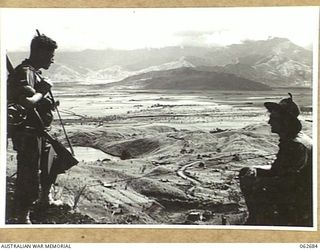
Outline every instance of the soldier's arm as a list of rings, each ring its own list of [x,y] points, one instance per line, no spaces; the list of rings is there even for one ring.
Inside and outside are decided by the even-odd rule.
[[[36,104],[37,103],[43,98],[43,94],[39,93],[36,92],[35,94],[30,97],[23,96],[22,95],[19,99],[20,104],[27,108],[33,108]]]
[[[281,149],[280,150],[277,156],[277,158],[272,165],[272,169],[271,169],[274,175],[278,175],[279,176],[297,174],[304,166],[307,160],[307,153],[305,148],[302,144],[296,143],[290,143],[285,147]]]
[[[35,80],[33,76],[33,72],[27,68],[24,68],[22,72],[20,81],[18,81],[20,85],[19,88],[20,89],[19,102],[20,104],[27,108],[34,108],[35,106],[44,96],[50,90],[51,86],[51,85],[46,82],[41,83],[40,87],[38,87],[36,91],[32,86],[36,85],[35,84]]]

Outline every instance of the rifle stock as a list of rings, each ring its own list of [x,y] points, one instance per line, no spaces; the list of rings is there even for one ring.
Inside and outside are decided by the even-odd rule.
[[[51,168],[50,173],[51,174],[57,175],[63,173],[67,170],[76,165],[79,163],[77,159],[72,155],[70,151],[66,148],[57,140],[51,137],[52,136],[45,131],[42,131],[43,136],[47,139],[52,146],[57,156]]]

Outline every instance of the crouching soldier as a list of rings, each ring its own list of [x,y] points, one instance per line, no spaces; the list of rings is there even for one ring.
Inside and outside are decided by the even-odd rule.
[[[258,168],[245,168],[241,169],[239,175],[240,183],[240,187],[245,198],[249,214],[246,224],[253,225],[272,225],[295,226],[312,226],[312,142],[310,138],[301,132],[302,126],[298,118],[300,113],[299,108],[292,98],[292,96],[289,92],[290,97],[282,100],[278,103],[269,102],[263,103],[269,112],[269,123],[271,127],[271,132],[278,134],[280,139],[279,148],[275,161],[271,165],[269,170]]]
[[[17,175],[15,195],[15,201],[17,209],[17,213],[18,223],[27,224],[31,224],[29,216],[30,210],[34,202],[38,199],[39,187],[39,181],[41,185],[41,201],[44,205],[48,205],[49,201],[49,191],[53,181],[49,179],[48,170],[48,157],[49,147],[45,138],[38,133],[37,128],[39,128],[39,120],[44,128],[48,130],[53,118],[51,111],[55,108],[55,104],[49,97],[48,93],[50,90],[51,86],[41,75],[40,69],[48,69],[53,61],[54,53],[57,48],[56,42],[44,35],[39,35],[34,37],[31,43],[30,56],[19,65],[9,74],[7,91],[8,113],[10,113],[10,108],[14,111],[20,109],[25,115],[20,114],[21,122],[8,120],[8,127],[14,148],[17,152]],[[39,114],[40,118],[35,114]]]

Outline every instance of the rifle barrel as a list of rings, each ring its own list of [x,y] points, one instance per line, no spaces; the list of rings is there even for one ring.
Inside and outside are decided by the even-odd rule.
[[[14,71],[14,68],[7,54],[6,57],[6,62],[7,70],[10,74],[11,73]]]
[[[74,151],[72,147],[72,145],[69,138],[63,123],[58,107],[55,107],[55,109],[57,112],[58,116],[61,126],[63,129],[63,131],[65,135],[65,137],[68,143],[70,149],[73,156],[75,155]],[[50,89],[49,93],[52,99],[53,103],[55,103],[55,100],[53,95]]]

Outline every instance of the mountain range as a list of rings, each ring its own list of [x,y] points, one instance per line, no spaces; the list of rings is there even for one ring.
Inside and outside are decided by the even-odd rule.
[[[72,82],[77,81],[87,83],[104,83],[117,82],[117,84],[128,84],[130,80],[142,83],[141,79],[145,79],[143,86],[167,88],[197,88],[206,87],[201,82],[212,82],[209,88],[220,88],[219,81],[223,81],[227,89],[246,85],[266,89],[265,85],[272,87],[286,87],[290,86],[299,87],[311,87],[312,81],[312,51],[296,45],[286,38],[271,38],[266,40],[252,41],[244,41],[240,44],[235,44],[223,47],[168,47],[156,49],[121,50],[110,50],[57,51],[54,65],[45,73],[55,82]],[[11,52],[9,55],[15,65],[27,56],[27,52]],[[196,82],[198,87],[192,86],[191,79]]]

